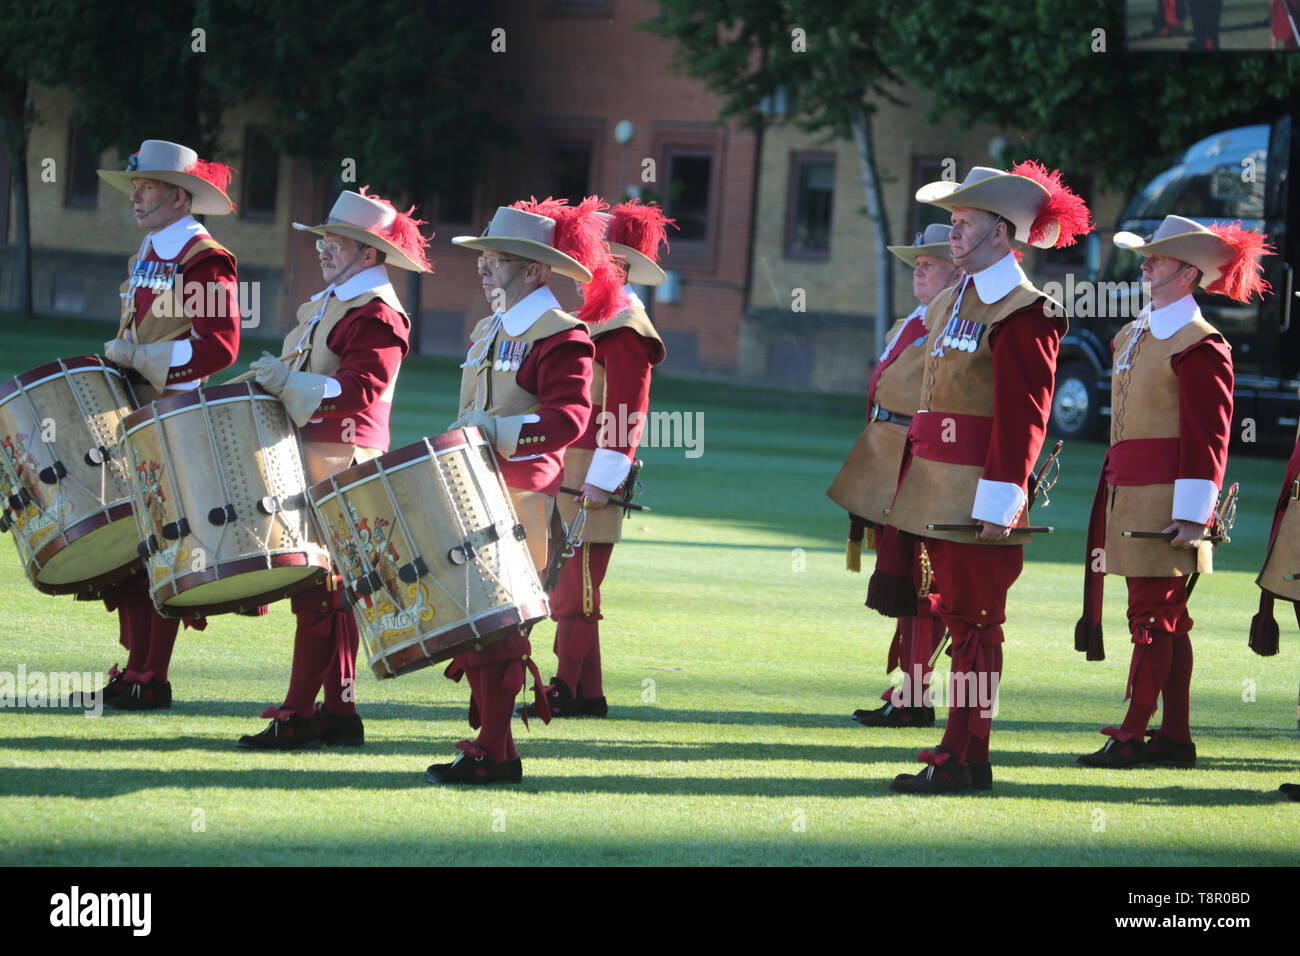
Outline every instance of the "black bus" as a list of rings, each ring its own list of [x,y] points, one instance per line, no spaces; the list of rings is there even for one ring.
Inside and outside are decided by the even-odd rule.
[[[1292,325],[1297,293],[1293,267],[1299,258],[1294,225],[1300,221],[1300,190],[1288,189],[1300,152],[1296,142],[1299,132],[1289,116],[1268,124],[1231,129],[1205,138],[1189,148],[1176,164],[1153,179],[1124,209],[1115,228],[1143,235],[1153,233],[1166,215],[1177,214],[1205,223],[1240,220],[1246,228],[1265,231],[1278,254],[1265,259],[1265,275],[1274,291],[1261,302],[1244,305],[1199,290],[1196,297],[1204,317],[1225,335],[1232,347],[1235,375],[1234,438],[1240,440],[1247,419],[1253,419],[1256,442],[1292,444],[1300,410],[1300,330]],[[1112,246],[1104,269],[1097,269],[1104,251],[1094,233],[1088,251],[1090,295],[1063,302],[1070,313],[1070,331],[1062,341],[1051,420],[1052,430],[1064,437],[1104,439],[1109,415],[1112,336],[1141,310],[1140,256]]]

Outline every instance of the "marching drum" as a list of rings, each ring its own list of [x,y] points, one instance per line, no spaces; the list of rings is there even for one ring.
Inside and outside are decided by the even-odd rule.
[[[70,593],[104,585],[125,576],[136,559],[138,540],[132,514],[130,473],[118,448],[117,430],[120,423],[136,406],[124,375],[99,355],[60,359],[22,374],[0,386],[0,489],[5,497],[0,529],[11,532],[28,575],[37,588],[51,594]]]
[[[550,611],[507,491],[499,475],[491,448],[477,428],[468,428],[425,439],[349,469],[311,487],[308,494],[346,588],[345,599],[352,607],[375,675],[381,678],[398,676],[468,651],[480,649],[507,635],[514,628],[545,617]]]
[[[123,444],[132,472],[139,554],[145,559],[153,600],[161,615],[190,617],[249,610],[317,584],[330,559],[314,531],[305,495],[306,482],[298,439],[279,400],[252,383],[203,388],[163,398],[131,414],[122,422]]]

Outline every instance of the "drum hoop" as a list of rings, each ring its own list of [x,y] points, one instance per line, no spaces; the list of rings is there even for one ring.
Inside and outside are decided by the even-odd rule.
[[[79,593],[88,589],[97,589],[119,582],[132,575],[141,564],[137,557],[127,564],[94,577],[82,581],[63,584],[53,585],[36,580],[34,574],[32,579],[35,586],[40,592],[52,595],[62,595]]]
[[[468,445],[483,445],[488,444],[477,428],[468,428],[450,433],[429,437],[353,466],[310,486],[308,493],[316,503],[324,503],[335,490],[350,487],[363,479],[377,476],[380,466],[390,474],[409,464],[414,464],[426,457],[432,457],[430,449],[435,449],[441,454]]]
[[[66,375],[70,371],[92,371],[101,370],[108,374],[115,375],[125,381],[125,377],[119,370],[108,363],[100,356],[92,355],[55,360],[18,375],[0,385],[0,405],[7,403],[22,388],[29,388]]]
[[[281,587],[234,600],[191,606],[166,607],[165,602],[200,585],[231,578],[250,571],[290,567],[311,567],[317,571],[329,572],[330,560],[328,552],[322,550],[315,553],[302,551],[276,552],[269,557],[293,559],[268,561],[265,555],[259,558],[242,558],[206,568],[203,572],[191,572],[166,582],[153,594],[155,606],[163,617],[181,617],[188,618],[234,612],[244,608],[267,604],[295,595],[321,583],[315,574],[310,574],[287,588]],[[175,588],[175,582],[189,577],[204,576],[223,568],[236,570],[223,576],[212,574],[208,580],[196,582],[191,586],[181,589]]]
[[[152,419],[147,416],[149,409],[156,407],[158,420],[172,417],[198,407],[222,405],[248,400],[276,402],[280,401],[251,383],[235,384],[193,389],[182,394],[165,396],[137,410],[123,419],[122,428],[127,433],[135,430],[143,424]]]
[[[475,649],[464,645],[470,645],[488,635],[499,634],[488,645],[508,636],[507,631],[528,621],[544,618],[549,612],[549,603],[544,598],[539,601],[520,605],[508,605],[489,609],[472,620],[481,628],[476,631],[467,619],[421,640],[412,639],[395,647],[385,648],[394,659],[417,646],[425,656],[410,663],[404,663],[394,667],[389,656],[372,656],[370,663],[373,672],[376,663],[382,664],[390,677],[402,676]],[[423,642],[431,637],[443,638],[446,646],[430,655]]]
[[[60,532],[32,556],[32,560],[42,569],[53,557],[82,537],[99,529],[133,514],[134,508],[130,501],[120,502],[104,507]]]

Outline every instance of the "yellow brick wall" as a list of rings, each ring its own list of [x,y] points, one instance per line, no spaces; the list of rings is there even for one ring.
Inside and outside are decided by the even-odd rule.
[[[37,119],[33,126],[28,159],[32,246],[121,255],[124,259],[135,251],[141,238],[127,197],[101,182],[95,208],[76,208],[65,205],[69,124],[72,103],[66,91],[35,87],[33,93]],[[290,228],[290,159],[281,156],[277,192],[277,214],[274,222],[243,221],[237,211],[227,216],[207,216],[205,224],[211,233],[234,252],[241,264],[279,269],[284,267],[286,238]],[[226,112],[223,122],[222,148],[214,159],[230,164],[237,170],[242,167],[246,125],[262,122],[269,116],[266,107],[253,105]],[[115,149],[102,153],[100,168],[122,168]],[[54,159],[54,182],[43,181],[44,160]],[[237,172],[230,185],[231,197],[240,204],[240,178]],[[16,217],[10,215],[9,242],[15,241]]]
[[[875,238],[867,213],[857,150],[851,139],[836,140],[801,131],[791,119],[775,119],[764,129],[754,239],[750,307],[790,309],[792,289],[805,289],[805,311],[874,314],[876,290]],[[881,103],[873,118],[874,145],[892,244],[908,244],[913,239],[913,161],[920,157],[953,157],[956,162],[956,176],[961,179],[973,165],[996,165],[987,148],[994,137],[1003,136],[1011,146],[1009,154],[1019,158],[1014,144],[1023,137],[1018,131],[981,124],[963,132],[950,120],[933,127],[924,121],[934,102],[928,94],[910,87],[896,90],[906,106]],[[829,260],[813,262],[785,257],[785,237],[793,156],[802,152],[826,152],[835,154],[835,176]],[[1102,262],[1109,256],[1114,221],[1124,198],[1111,193],[1092,196],[1094,216],[1102,228]],[[886,324],[914,308],[909,267],[891,257],[894,279],[893,312]],[[1032,250],[1026,255],[1026,269],[1035,278],[1037,257]],[[749,353],[744,364],[752,366],[757,357]]]

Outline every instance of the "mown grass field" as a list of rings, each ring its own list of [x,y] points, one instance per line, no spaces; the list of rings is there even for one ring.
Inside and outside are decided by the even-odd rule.
[[[1100,445],[1067,445],[1064,474],[1040,520],[1058,531],[1028,548],[1025,572],[1010,595],[1004,683],[992,743],[996,786],[992,795],[925,799],[891,794],[887,786],[942,730],[866,730],[848,718],[888,686],[882,667],[891,623],[862,608],[867,578],[843,570],[843,517],[823,494],[861,425],[861,402],[663,379],[654,387],[653,408],[703,414],[703,455],[688,459],[681,448],[645,448],[645,496],[654,513],[635,519],[610,568],[602,630],[610,718],[515,727],[526,774],[520,786],[462,790],[427,786],[422,771],[470,733],[464,717],[469,692],[432,669],[381,683],[362,670],[357,693],[369,740],[363,749],[276,755],[238,751],[234,740],[265,725],[257,715],[286,691],[293,627],[286,601],[262,619],[223,617],[179,639],[171,673],[176,702],[171,711],[87,718],[72,710],[0,709],[0,862],[7,865],[446,864],[909,864],[1293,865],[1300,861],[1300,807],[1275,791],[1284,781],[1300,782],[1296,624],[1281,605],[1282,654],[1260,659],[1245,646],[1271,511],[1284,464],[1276,458],[1235,456],[1228,475],[1243,485],[1238,527],[1193,598],[1195,666],[1192,720],[1200,755],[1196,770],[1096,771],[1077,767],[1074,756],[1101,746],[1100,726],[1120,720],[1128,659],[1121,581],[1107,582],[1107,661],[1089,664],[1071,646],[1080,605],[1084,527],[1102,451]],[[0,672],[105,670],[122,657],[114,620],[97,605],[41,595],[25,580],[11,544],[0,541]],[[458,371],[450,360],[411,359],[403,368],[396,399],[394,447],[442,430],[453,417]],[[111,330],[96,323],[0,320],[0,380],[55,357],[96,351]],[[550,675],[552,624],[534,631],[535,655]],[[265,343],[246,341],[238,370],[243,370]]]

